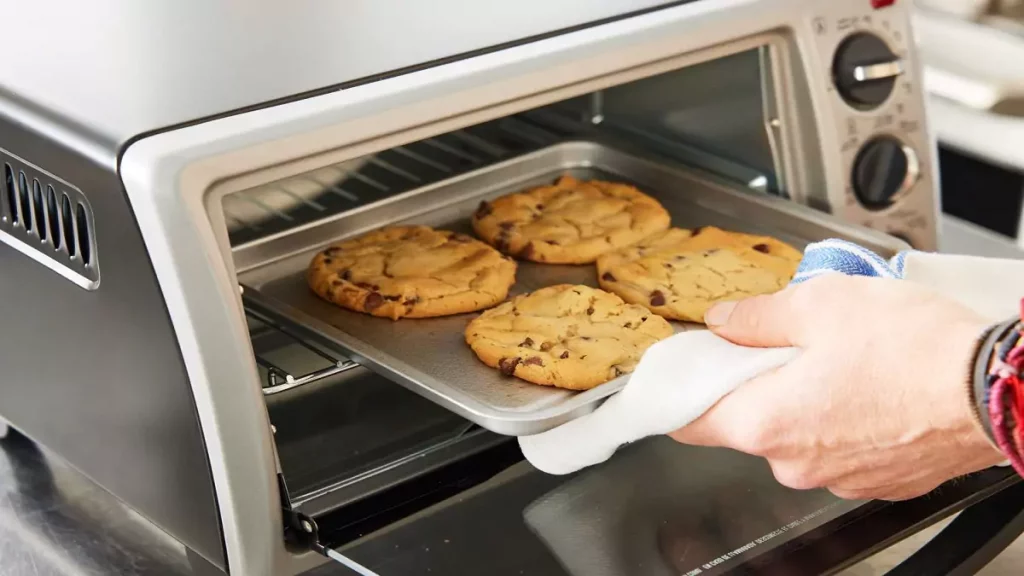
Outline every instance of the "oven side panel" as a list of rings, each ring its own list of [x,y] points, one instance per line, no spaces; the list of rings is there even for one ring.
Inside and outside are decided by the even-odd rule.
[[[65,127],[26,110],[9,99],[0,98],[0,147],[80,189],[91,205],[96,256],[102,276],[96,290],[85,290],[8,244],[0,241],[0,415],[19,430],[51,450],[189,548],[219,567],[226,565],[212,479],[194,401],[177,342],[150,261],[115,168],[116,157]]]

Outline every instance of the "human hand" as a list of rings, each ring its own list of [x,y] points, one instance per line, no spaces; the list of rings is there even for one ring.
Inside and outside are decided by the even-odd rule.
[[[926,494],[947,480],[998,464],[1005,459],[990,443],[975,420],[967,389],[975,344],[988,323],[971,310],[926,289],[903,281],[828,274],[773,294],[713,307],[706,319],[712,331],[736,344],[759,347],[799,347],[802,354],[782,368],[751,380],[726,397],[696,421],[671,435],[677,441],[689,444],[726,447],[767,458],[779,483],[797,489],[827,488],[841,498],[903,500]]]

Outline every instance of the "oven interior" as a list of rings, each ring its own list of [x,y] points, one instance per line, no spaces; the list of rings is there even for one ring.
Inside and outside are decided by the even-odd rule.
[[[633,154],[708,175],[732,188],[756,195],[787,196],[784,168],[786,160],[777,141],[797,119],[780,122],[771,64],[772,47],[764,46],[445,133],[224,196],[221,205],[237,273],[266,264],[251,257],[263,244],[296,234],[314,224],[412,196],[466,174],[568,141],[613,141]],[[486,430],[349,359],[343,350],[310,336],[299,320],[266,313],[242,292],[253,347],[275,439],[284,499],[298,518],[317,518],[323,532],[331,517],[332,544],[341,543],[474,484],[521,459],[514,440]]]

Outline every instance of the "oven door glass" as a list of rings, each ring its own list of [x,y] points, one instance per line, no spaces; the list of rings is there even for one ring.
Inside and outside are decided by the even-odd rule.
[[[1008,470],[993,470],[953,483],[924,498],[904,503],[854,502],[839,500],[826,491],[795,491],[778,485],[765,461],[726,450],[682,446],[662,437],[633,444],[607,463],[567,477],[546,476],[524,463],[514,465],[467,493],[425,509],[393,527],[335,545],[341,553],[378,574],[466,574],[556,576],[603,576],[729,574],[828,574],[846,568],[978,501],[955,522],[984,519],[968,528],[973,537],[936,538],[944,553],[929,550],[912,559],[919,574],[948,573],[953,567],[988,561],[1024,529],[1024,488]],[[356,538],[360,530],[350,527],[332,532],[328,519],[322,519],[322,537]],[[341,567],[331,562],[309,573],[319,576],[344,573]]]

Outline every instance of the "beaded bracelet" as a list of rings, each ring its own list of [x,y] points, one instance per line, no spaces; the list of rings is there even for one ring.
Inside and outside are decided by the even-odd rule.
[[[992,438],[997,446],[1007,457],[1016,471],[1024,477],[1024,383],[1021,378],[1024,367],[1024,325],[1019,321],[1011,324],[995,342],[988,356],[990,360],[988,374],[984,380],[986,392],[983,396],[984,408],[982,414],[987,415]],[[980,351],[980,359],[985,357],[984,352]]]

